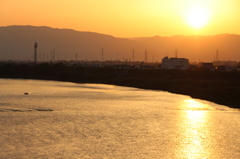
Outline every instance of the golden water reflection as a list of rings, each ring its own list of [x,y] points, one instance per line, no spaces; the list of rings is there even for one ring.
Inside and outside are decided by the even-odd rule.
[[[200,102],[196,100],[192,99],[187,99],[185,100],[184,100],[181,106],[183,110],[213,110],[213,109],[210,105],[203,103]]]
[[[184,158],[192,158],[190,159],[199,158],[207,158],[211,157],[211,150],[210,148],[211,144],[211,140],[209,140],[210,133],[209,130],[210,115],[209,111],[205,111],[210,109],[208,105],[204,104],[201,103],[192,99],[190,100],[185,100],[183,103],[183,107],[188,108],[184,111],[182,111],[182,116],[179,125],[181,140],[180,146],[179,149],[179,157]]]

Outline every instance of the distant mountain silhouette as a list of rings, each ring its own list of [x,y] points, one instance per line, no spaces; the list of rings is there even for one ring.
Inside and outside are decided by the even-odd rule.
[[[132,52],[133,48],[140,51],[146,48],[139,42],[132,40],[128,39],[116,38],[112,36],[89,32],[79,32],[74,30],[66,29],[55,29],[48,27],[21,26],[9,26],[7,27],[0,27],[0,58],[9,59],[13,58],[14,59],[18,58],[21,59],[33,59],[34,43],[37,42],[38,44],[38,59],[43,59],[43,54],[45,60],[50,59],[51,53],[55,48],[55,59],[75,60],[76,54],[78,54],[78,60],[102,60],[102,48],[104,48],[104,52],[103,57],[104,60],[117,60],[117,58],[121,59],[128,59],[132,57]]]
[[[48,27],[22,26],[9,26],[5,27],[0,27],[0,60],[28,60],[33,61],[34,43],[38,42],[38,60],[49,61],[52,57],[54,49],[55,51],[55,60],[75,60],[77,55],[78,60],[103,60],[128,60],[132,60],[133,54],[133,48],[134,50],[134,60],[141,61],[145,61],[145,50],[147,50],[147,58],[149,62],[156,61],[160,61],[164,56],[175,57],[175,51],[178,50],[178,57],[182,57],[190,59],[190,61],[202,61],[209,62],[214,60],[214,56],[216,56],[216,50],[219,50],[218,59],[221,60],[231,60],[240,61],[240,35],[226,34],[211,36],[181,36],[163,37],[157,36],[153,37],[133,38],[129,39],[125,38],[117,38],[112,36],[90,32],[82,32],[69,29],[56,29]],[[102,48],[104,48],[103,58],[102,56]]]
[[[171,56],[175,56],[174,51],[174,50],[178,50],[178,56],[180,57],[184,57],[188,58],[192,61],[205,61],[205,62],[214,60],[214,56],[216,60],[216,52],[218,49],[218,60],[224,60],[226,61],[231,60],[235,60],[240,61],[240,37],[239,35],[229,34],[220,34],[222,35],[208,36],[184,36],[162,37],[158,36],[147,38],[135,38],[135,41],[136,40],[150,46],[156,50],[160,50],[163,54],[165,51],[165,55]]]

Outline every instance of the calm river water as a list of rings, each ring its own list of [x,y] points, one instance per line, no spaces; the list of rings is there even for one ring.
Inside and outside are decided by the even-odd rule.
[[[92,158],[96,159],[105,158],[132,158],[136,159],[157,158],[187,158],[191,159],[204,158],[233,158],[240,159],[240,111],[236,109],[232,109],[228,107],[201,100],[193,99],[188,96],[172,94],[167,92],[146,90],[133,88],[99,84],[77,84],[66,82],[47,81],[35,80],[22,80],[0,79],[0,159],[43,158],[74,158],[78,159],[83,158]]]

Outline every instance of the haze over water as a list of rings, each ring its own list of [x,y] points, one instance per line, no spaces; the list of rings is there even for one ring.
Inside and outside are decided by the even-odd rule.
[[[172,94],[167,92],[146,90],[133,88],[99,84],[77,84],[65,82],[30,80],[22,80],[0,79],[0,128],[1,132],[0,139],[0,158],[115,158],[206,158],[240,158],[240,111],[224,106],[201,100],[193,99],[188,96]]]

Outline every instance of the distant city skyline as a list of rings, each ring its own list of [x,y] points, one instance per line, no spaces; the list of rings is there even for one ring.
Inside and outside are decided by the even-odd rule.
[[[21,25],[47,26],[55,28],[62,28],[73,29],[79,31],[88,31],[111,35],[117,37],[148,37],[157,35],[162,36],[187,35],[213,35],[229,33],[232,34],[240,34],[240,24],[239,19],[240,11],[238,7],[240,5],[240,1],[234,0],[182,0],[170,0],[166,1],[162,0],[134,0],[130,1],[124,0],[120,1],[112,0],[91,1],[83,0],[74,0],[66,1],[62,0],[54,1],[40,0],[42,1],[16,0],[0,0],[0,17],[1,19],[0,26]]]

